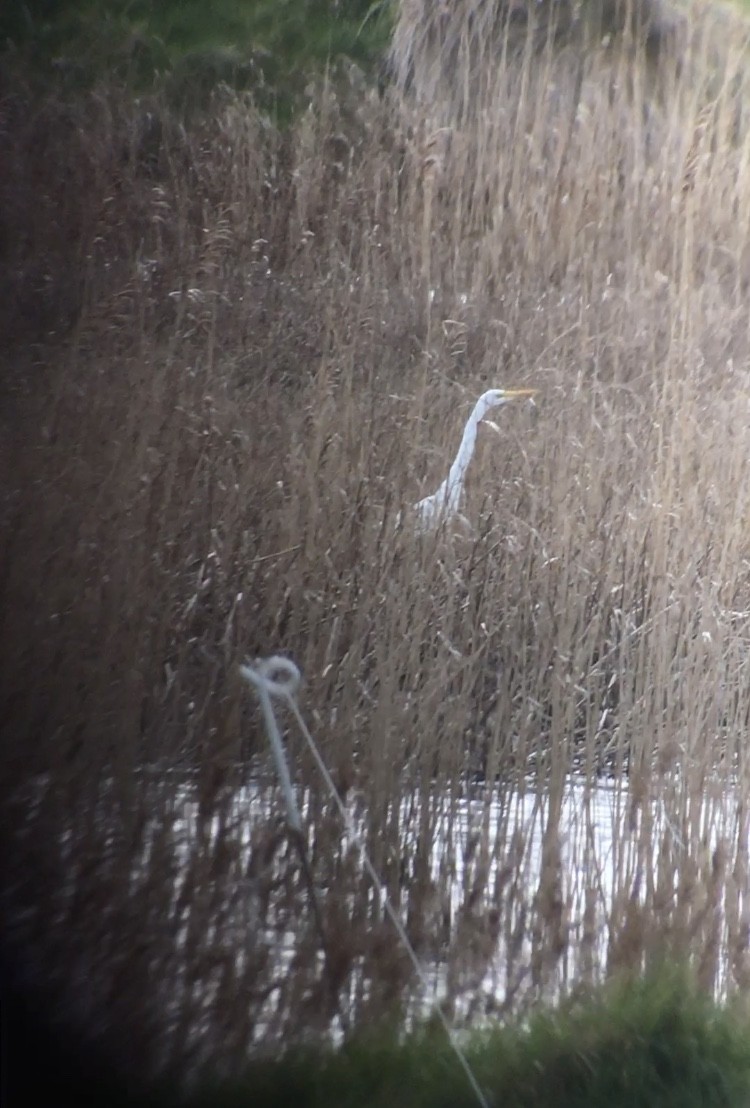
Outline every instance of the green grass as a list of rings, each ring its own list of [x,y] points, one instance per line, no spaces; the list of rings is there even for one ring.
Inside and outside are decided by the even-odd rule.
[[[500,1027],[472,1036],[467,1049],[471,1065],[490,1104],[514,1108],[582,1108],[631,1106],[702,1108],[747,1104],[750,1093],[750,1039],[746,1020],[733,1011],[712,1004],[680,975],[668,974],[645,981],[617,985],[588,998],[533,1017],[526,1028]],[[293,1104],[299,1108],[337,1104],[337,1108],[429,1108],[467,1108],[478,1103],[445,1037],[439,1030],[427,1029],[400,1042],[383,1034],[360,1038],[335,1052],[298,1051],[281,1060],[255,1064],[241,1082],[206,1089],[191,1100],[194,1108]]]
[[[750,1098],[750,1027],[744,1012],[713,1003],[679,971],[671,970],[638,980],[622,981],[533,1016],[526,1025],[514,1024],[475,1032],[462,1044],[489,1108],[741,1108]],[[240,1078],[206,1081],[186,1095],[174,1092],[182,1079],[149,1082],[135,1070],[120,1071],[109,1056],[84,1051],[67,1030],[59,1042],[39,1033],[39,1024],[27,1024],[25,1046],[36,1053],[41,1064],[30,1073],[17,1049],[9,1059],[9,1086],[18,1096],[33,1089],[44,1099],[61,1098],[69,1103],[148,1108],[282,1108],[474,1108],[479,1102],[437,1020],[406,1037],[383,1028],[360,1034],[337,1050],[310,1046],[291,1050],[284,1056],[251,1062]],[[9,1043],[20,1043],[15,1024],[8,1021]]]

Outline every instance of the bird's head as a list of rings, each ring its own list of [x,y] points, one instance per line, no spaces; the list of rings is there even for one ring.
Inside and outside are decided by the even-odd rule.
[[[487,391],[480,396],[475,409],[475,418],[481,420],[489,410],[515,399],[526,398],[532,398],[539,390],[532,388],[518,388],[516,389],[492,389]]]
[[[488,407],[495,407],[518,398],[532,398],[539,390],[532,388],[502,389],[500,388],[486,391],[480,398],[480,401],[484,401]]]

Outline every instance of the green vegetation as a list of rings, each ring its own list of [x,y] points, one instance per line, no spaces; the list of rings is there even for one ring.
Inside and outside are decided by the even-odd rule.
[[[750,1027],[746,1019],[712,1004],[683,980],[673,974],[641,983],[615,986],[553,1012],[535,1015],[524,1030],[507,1027],[473,1035],[467,1049],[470,1064],[490,1105],[505,1108],[698,1108],[741,1108],[750,1098]],[[271,1108],[292,1103],[297,1108],[460,1108],[476,1108],[477,1099],[443,1035],[426,1031],[399,1041],[366,1035],[335,1052],[293,1052],[281,1060],[254,1065],[244,1080],[197,1095],[190,1105],[218,1108]]]
[[[119,81],[137,93],[163,86],[173,106],[181,110],[205,103],[209,92],[221,82],[254,92],[257,103],[285,119],[310,77],[350,60],[367,71],[376,71],[386,47],[390,26],[388,0],[219,0],[209,5],[198,0],[108,0],[65,0],[58,2],[7,4],[0,16],[0,47],[34,73],[60,90],[89,88],[95,83]]]
[[[462,1049],[489,1108],[697,1108],[745,1108],[750,1097],[750,1021],[743,1007],[714,1004],[684,975],[671,968],[639,981],[622,980],[553,1008],[544,1008],[522,1025],[496,1026],[461,1038]],[[87,1055],[70,1035],[48,1054],[49,1042],[34,1024],[22,1041],[26,1052],[8,1057],[13,1091],[65,1097],[65,1103],[106,1104],[124,1108],[287,1108],[478,1108],[478,1098],[447,1039],[436,1023],[409,1034],[363,1030],[340,1047],[294,1047],[246,1065],[234,1079],[205,1079],[178,1093],[180,1081],[146,1081],[138,1072],[123,1072],[100,1054]],[[25,1086],[18,1081],[33,1050],[36,1065]]]

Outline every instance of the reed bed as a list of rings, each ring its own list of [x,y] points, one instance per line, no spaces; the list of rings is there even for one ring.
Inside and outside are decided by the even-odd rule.
[[[2,590],[4,913],[6,933],[69,1016],[142,1074],[240,1071],[249,1051],[422,1013],[425,1004],[309,754],[291,728],[288,744],[329,946],[322,945],[269,765],[259,713],[236,671],[244,658],[284,652],[305,674],[300,707],[418,953],[442,981],[437,994],[457,1022],[525,1012],[536,1002],[669,957],[689,960],[706,989],[727,994],[748,984],[748,719],[750,680],[748,225],[746,23],[714,8],[690,16],[683,45],[656,66],[632,34],[583,49],[530,30],[513,50],[508,29],[485,34],[490,4],[457,5],[450,26],[431,26],[431,5],[402,4],[394,35],[394,87],[311,88],[309,109],[281,134],[244,98],[220,91],[209,114],[187,132],[159,108],[105,89],[74,105],[24,103],[22,90],[4,96],[6,299],[4,362]],[[496,385],[537,386],[537,404],[503,409],[480,437],[463,510],[473,526],[419,535],[408,506],[442,481],[476,395]],[[593,847],[603,780],[616,813],[606,859]],[[435,53],[435,34],[463,45]]]

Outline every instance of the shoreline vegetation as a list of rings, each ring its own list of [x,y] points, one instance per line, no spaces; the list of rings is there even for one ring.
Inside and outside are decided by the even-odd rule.
[[[672,967],[637,981],[620,981],[532,1015],[523,1026],[499,1025],[463,1037],[463,1049],[486,1103],[511,1108],[628,1108],[635,1104],[656,1108],[731,1108],[745,1104],[750,1093],[750,1051],[746,1008],[719,1006]],[[65,1096],[70,1103],[196,1108],[271,1108],[292,1103],[302,1108],[322,1106],[438,1108],[474,1108],[479,1103],[442,1031],[433,1023],[407,1035],[384,1028],[364,1030],[340,1048],[295,1046],[250,1062],[231,1080],[208,1076],[187,1090],[165,1080],[144,1084],[138,1074],[121,1072],[117,1056],[85,1047],[85,1040],[46,1025],[37,1012],[18,1028],[18,1008],[6,1022],[8,1059],[3,1088],[11,1103],[30,1103],[30,1094]],[[34,1056],[44,1065],[32,1069],[24,1059]]]
[[[2,935],[34,977],[21,985],[104,1060],[105,1075],[162,1104],[179,1083],[189,1104],[475,1104],[443,1033],[421,1023],[415,982],[366,873],[288,720],[284,737],[300,802],[309,874],[289,838],[279,789],[255,790],[270,766],[260,715],[237,674],[244,659],[284,653],[302,670],[301,711],[420,959],[444,977],[445,1006],[491,1104],[744,1105],[750,1088],[746,990],[750,985],[750,666],[750,330],[750,206],[747,19],[727,6],[488,0],[229,4],[205,4],[17,4],[0,16],[0,482]],[[498,386],[536,389],[535,405],[506,409],[479,433],[462,506],[468,526],[424,536],[409,525],[408,507],[440,484],[477,396]],[[611,789],[611,849],[596,853],[597,787]],[[309,879],[319,894],[319,929],[310,922]],[[580,790],[571,823],[570,778]]]
[[[466,1047],[470,1064],[488,1104],[519,1108],[623,1106],[647,1105],[651,1108],[744,1104],[750,1087],[750,1055],[745,1018],[713,1006],[701,992],[671,970],[636,983],[614,983],[598,993],[534,1015],[524,1028],[500,1027],[468,1036]],[[403,1106],[476,1106],[478,1102],[440,1031],[430,1026],[406,1038],[365,1034],[336,1052],[300,1051],[285,1059],[254,1065],[245,1080],[221,1093],[221,1087],[196,1095],[191,1106],[240,1104],[245,1096],[254,1106],[293,1103],[300,1105]]]

